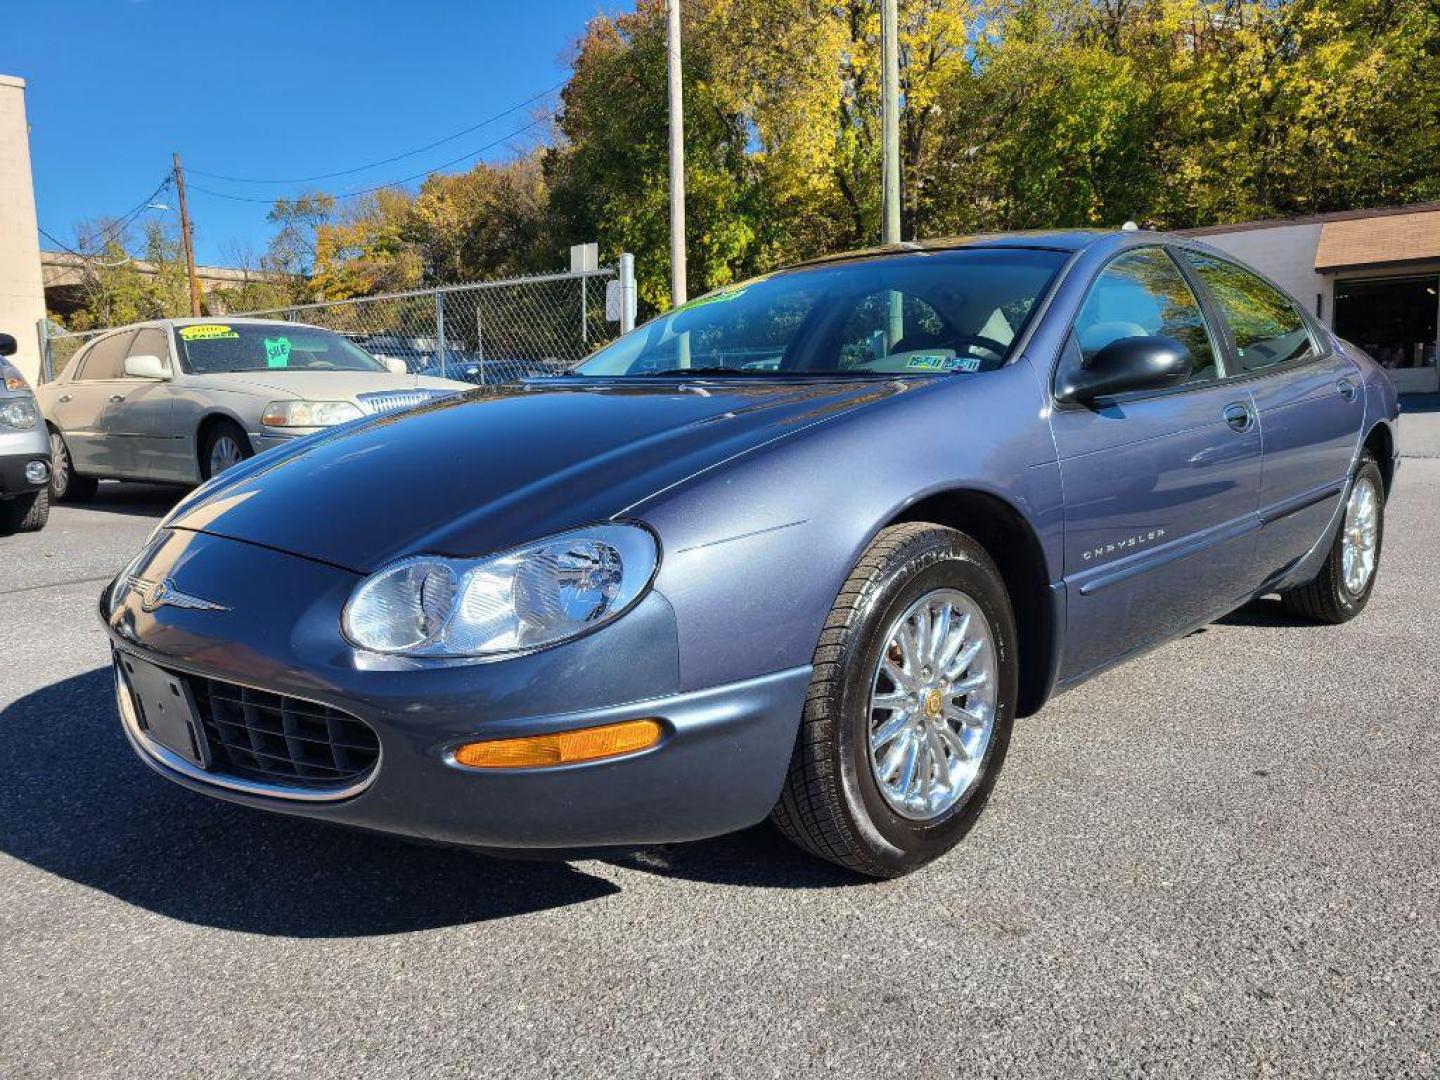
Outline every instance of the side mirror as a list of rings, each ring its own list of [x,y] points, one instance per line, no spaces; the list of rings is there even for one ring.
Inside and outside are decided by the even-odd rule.
[[[0,356],[7,356],[14,355],[18,350],[18,345],[16,340],[12,335],[4,333],[0,333]]]
[[[399,375],[404,375],[409,373],[409,368],[404,360],[395,358],[386,357],[380,359],[391,373]]]
[[[167,365],[158,356],[146,354],[128,356],[124,363],[124,372],[127,377],[157,380],[169,379],[170,375]]]
[[[1085,365],[1062,371],[1056,395],[1058,401],[1084,403],[1102,397],[1134,391],[1161,389],[1182,385],[1189,380],[1193,364],[1190,352],[1180,341],[1164,336],[1134,336],[1115,340],[1103,347]]]

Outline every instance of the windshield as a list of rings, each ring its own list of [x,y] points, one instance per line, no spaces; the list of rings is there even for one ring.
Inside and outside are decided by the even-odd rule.
[[[177,326],[176,338],[183,370],[196,375],[280,370],[388,372],[384,364],[337,334],[312,327],[276,324],[216,323]]]
[[[593,376],[781,375],[800,374],[890,375],[985,372],[1000,367],[1067,256],[1057,251],[1013,248],[921,252],[865,258],[778,273],[714,292],[653,321],[594,354],[575,373]]]

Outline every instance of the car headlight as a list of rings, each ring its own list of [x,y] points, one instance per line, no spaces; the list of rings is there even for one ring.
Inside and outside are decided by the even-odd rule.
[[[427,556],[408,557],[374,573],[355,589],[342,615],[342,630],[352,644],[376,652],[414,656],[465,658],[489,657],[538,649],[584,634],[622,615],[645,593],[659,563],[657,541],[647,529],[635,525],[605,524],[577,530],[482,560]]]
[[[360,417],[364,414],[354,403],[346,401],[323,401],[290,400],[271,402],[262,413],[261,421],[266,427],[285,428],[309,428],[334,426]]]
[[[25,430],[34,428],[39,419],[33,400],[27,397],[0,400],[0,423],[10,427]]]

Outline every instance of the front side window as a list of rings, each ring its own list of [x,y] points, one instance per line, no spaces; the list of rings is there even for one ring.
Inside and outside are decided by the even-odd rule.
[[[127,352],[127,357],[149,355],[157,357],[168,367],[170,361],[166,332],[156,328],[145,328],[136,333]]]
[[[1001,367],[1064,262],[1063,251],[994,248],[920,252],[850,260],[787,271],[717,291],[649,323],[597,352],[577,369],[577,375],[611,377],[683,377],[689,374],[720,374],[758,377],[815,374],[846,376],[972,374]]]
[[[183,370],[198,375],[291,370],[322,371],[389,371],[385,365],[338,334],[318,328],[277,324],[215,322],[180,326],[176,330],[176,339]]]
[[[111,335],[96,342],[85,354],[75,378],[82,381],[122,379],[124,359],[128,354],[128,346],[134,335],[132,331]]]
[[[1151,247],[1124,253],[1109,263],[1093,284],[1073,327],[1085,365],[1102,349],[1116,340],[1133,337],[1162,336],[1178,341],[1189,350],[1192,360],[1191,384],[1217,379],[1215,353],[1200,305],[1177,265],[1163,249]]]
[[[1304,321],[1293,303],[1279,290],[1254,273],[1232,263],[1203,253],[1187,251],[1185,255],[1213,296],[1234,337],[1239,373],[1251,373],[1305,357],[1313,352],[1313,343]]]

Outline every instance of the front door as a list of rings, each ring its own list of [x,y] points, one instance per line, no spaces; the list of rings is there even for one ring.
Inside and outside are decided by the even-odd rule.
[[[1257,583],[1277,578],[1322,539],[1335,516],[1364,427],[1366,402],[1357,366],[1328,347],[1323,336],[1312,332],[1294,303],[1270,283],[1242,267],[1207,252],[1186,251],[1186,257],[1213,298],[1225,324],[1234,375],[1255,399],[1263,446],[1263,472],[1259,508],[1263,527],[1257,542]]]
[[[129,377],[121,366],[120,377],[107,400],[107,408],[101,422],[101,429],[112,447],[117,470],[129,477],[149,479],[175,479],[171,458],[184,453],[183,440],[171,437],[171,414],[175,405],[171,381]],[[173,371],[167,331],[148,326],[135,333],[126,356],[155,355]]]
[[[1252,399],[1246,389],[1221,378],[1218,342],[1178,265],[1163,247],[1145,247],[1121,253],[1097,276],[1076,320],[1064,364],[1083,364],[1110,341],[1132,336],[1163,335],[1184,343],[1193,357],[1192,377],[1184,387],[1158,392],[1122,395],[1085,406],[1056,406],[1050,421],[1059,459],[1065,506],[1064,570],[1067,592],[1068,629],[1062,679],[1070,681],[1219,613],[1243,599],[1250,582],[1258,521],[1261,445]]]

